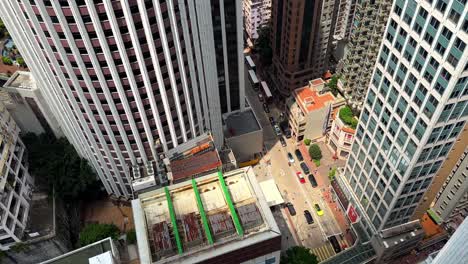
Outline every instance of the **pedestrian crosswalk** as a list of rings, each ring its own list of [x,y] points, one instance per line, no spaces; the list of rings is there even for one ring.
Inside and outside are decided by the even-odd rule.
[[[335,255],[336,254],[332,246],[329,242],[326,242],[326,244],[320,247],[312,249],[313,254],[315,254],[316,255],[319,262],[323,261]]]
[[[316,248],[311,249],[312,253],[317,256],[317,260],[320,262],[321,262],[335,255],[336,255],[332,245],[327,241],[323,246]],[[349,247],[348,243],[345,241],[347,240],[339,239],[339,243],[340,243],[342,249]]]

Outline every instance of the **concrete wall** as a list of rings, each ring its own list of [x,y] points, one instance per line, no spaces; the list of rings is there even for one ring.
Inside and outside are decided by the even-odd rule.
[[[254,158],[254,155],[263,151],[263,130],[259,130],[253,132],[225,139],[227,144],[232,150],[237,161],[240,162],[244,162]]]
[[[306,116],[306,122],[304,135],[304,139],[308,138],[306,139],[316,140],[324,136],[324,122],[328,122],[327,114],[329,113],[328,108],[329,107],[324,107],[322,108],[317,110],[310,113]]]
[[[30,244],[28,244],[28,249],[22,252],[4,251],[6,254],[6,256],[0,260],[2,264],[32,264],[39,263],[46,260],[56,257],[65,253],[69,251],[66,245],[59,237],[55,236],[55,237],[42,241]]]

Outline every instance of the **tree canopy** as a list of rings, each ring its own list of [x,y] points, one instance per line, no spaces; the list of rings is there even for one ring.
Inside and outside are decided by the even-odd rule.
[[[64,138],[56,139],[52,136],[42,134],[38,136],[32,133],[28,133],[22,137],[28,151],[29,171],[35,177],[45,179],[49,192],[55,191],[56,196],[68,201],[79,199],[96,197],[101,188],[101,184],[96,177],[95,173],[86,160],[80,157],[72,145]]]
[[[316,256],[310,252],[310,249],[300,246],[295,246],[288,249],[285,254],[282,255],[280,263],[283,264],[316,264],[318,263],[317,256]]]
[[[322,153],[320,147],[316,144],[314,144],[309,147],[309,154],[313,160],[315,160],[319,161],[322,157]]]
[[[339,92],[338,85],[338,81],[340,78],[340,76],[335,74],[336,75],[333,75],[329,81],[326,85],[326,86],[330,88],[331,92],[336,96],[337,96]]]
[[[110,237],[113,239],[117,239],[120,233],[120,232],[117,226],[113,224],[90,224],[86,226],[85,226],[81,232],[80,233],[79,238],[79,242],[80,246],[83,246],[99,241],[108,237]]]
[[[346,107],[341,108],[339,112],[339,118],[347,125],[354,129],[356,129],[358,122],[359,121],[355,118],[353,113],[350,107],[348,106],[344,106]]]
[[[270,44],[270,28],[267,26],[263,26],[258,30],[258,34],[259,36],[256,40],[254,46],[256,50],[258,50],[259,53],[263,63],[267,64],[265,65],[270,65],[272,61],[272,57],[273,53]]]

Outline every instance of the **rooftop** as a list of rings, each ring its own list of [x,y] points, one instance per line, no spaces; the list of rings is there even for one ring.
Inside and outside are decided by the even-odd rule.
[[[341,113],[340,115],[340,110],[343,108],[337,108],[332,111],[332,119],[334,120],[338,120],[340,121],[340,125],[337,126],[342,127],[341,130],[348,133],[353,134],[355,133],[355,129],[350,125],[346,123],[343,119]],[[354,117],[353,118],[356,122],[356,124],[358,120]]]
[[[35,82],[33,78],[32,77],[30,72],[20,71],[16,71],[8,80],[4,85],[5,87],[9,87],[27,89],[32,89],[34,86]]]
[[[141,263],[197,263],[223,254],[279,236],[279,231],[252,170],[249,167],[228,172],[224,175],[220,172],[177,184],[140,195],[138,199],[132,201]]]
[[[183,179],[205,172],[216,169],[222,165],[218,154],[215,148],[203,153],[194,155],[183,159],[171,161],[171,168],[172,172],[173,180],[176,181]]]
[[[226,129],[225,134],[227,137],[231,137],[249,133],[260,130],[261,128],[252,110],[248,108],[246,111],[234,113],[227,116],[225,121],[226,125]]]
[[[186,178],[210,171],[215,170],[222,165],[219,155],[215,147],[211,135],[203,135],[196,140],[180,147],[177,152],[170,152],[170,164],[172,175],[172,179],[175,181],[179,181]]]
[[[424,232],[420,223],[418,219],[414,221],[410,222],[390,228],[380,231],[380,236],[382,240],[383,245],[387,248],[396,246],[412,240],[418,238],[423,238]]]
[[[47,261],[40,263],[43,264],[71,264],[69,263],[78,264],[100,263],[103,264],[111,264],[115,263],[107,257],[109,251],[112,255],[117,256],[118,254],[113,243],[111,238],[107,238],[102,240],[67,253]],[[97,256],[101,256],[98,261],[96,258]]]
[[[334,102],[335,98],[331,92],[327,92],[320,94],[319,90],[322,89],[325,82],[321,79],[317,79],[310,81],[310,85],[294,90],[293,95],[296,101],[304,112],[308,113],[324,107]]]

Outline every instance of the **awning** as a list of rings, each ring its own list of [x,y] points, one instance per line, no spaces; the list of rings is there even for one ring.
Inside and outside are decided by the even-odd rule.
[[[264,195],[267,202],[270,207],[284,203],[284,200],[273,178],[259,183]]]

